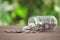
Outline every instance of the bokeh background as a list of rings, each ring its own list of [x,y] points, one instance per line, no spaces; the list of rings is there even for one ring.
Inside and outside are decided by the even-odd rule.
[[[60,25],[60,0],[0,0],[0,26],[16,25],[23,26],[27,25],[27,24],[29,17],[34,16],[43,16],[52,15],[56,17],[58,22],[58,26],[60,26],[59,23]]]

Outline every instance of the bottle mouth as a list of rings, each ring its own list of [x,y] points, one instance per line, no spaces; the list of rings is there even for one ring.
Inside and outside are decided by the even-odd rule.
[[[27,26],[31,27],[35,27],[35,23],[31,23]]]

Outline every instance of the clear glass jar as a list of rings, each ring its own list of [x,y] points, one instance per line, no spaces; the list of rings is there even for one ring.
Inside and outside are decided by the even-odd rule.
[[[30,23],[34,23],[37,24],[42,22],[42,23],[46,22],[52,25],[53,24],[55,24],[54,28],[51,30],[55,30],[57,26],[57,19],[53,16],[32,16],[34,17],[30,17],[28,21],[28,26]]]

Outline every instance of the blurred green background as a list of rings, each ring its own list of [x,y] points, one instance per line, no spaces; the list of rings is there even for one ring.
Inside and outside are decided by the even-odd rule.
[[[60,0],[0,0],[0,26],[4,26],[13,25],[19,25],[23,26],[27,25],[27,24],[29,17],[34,16],[43,16],[52,15],[56,17],[58,22],[58,26],[60,26],[59,23],[60,25]]]

